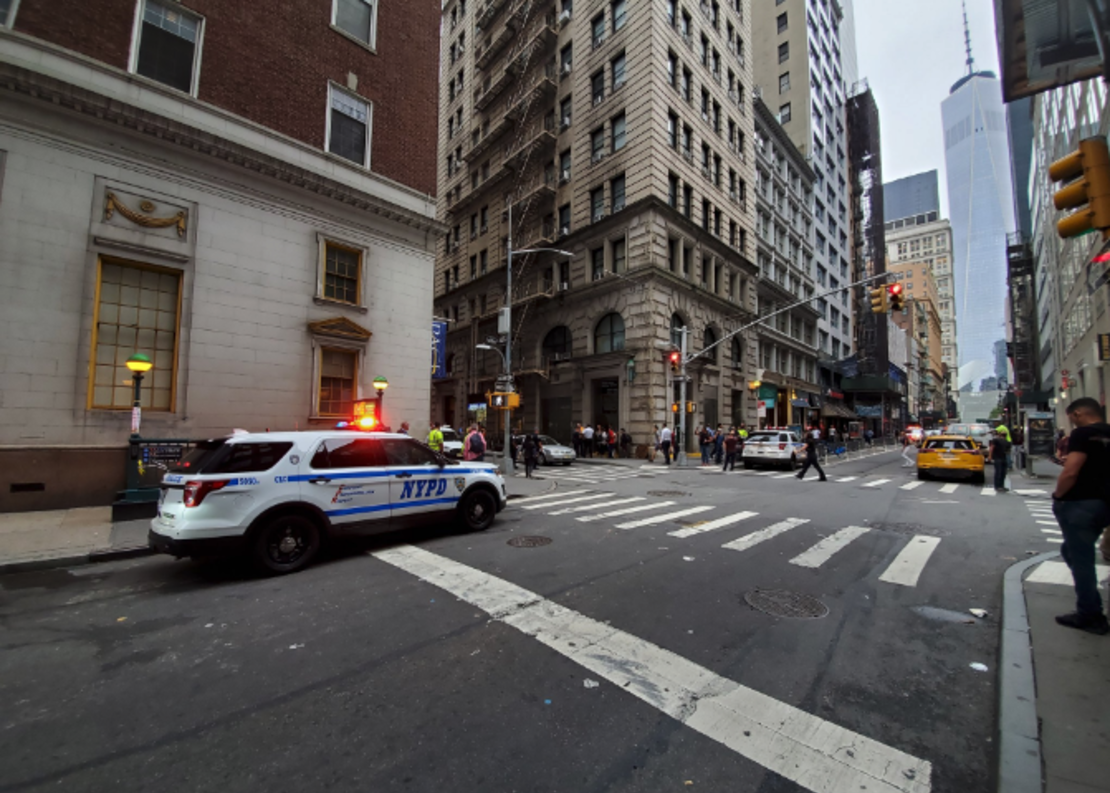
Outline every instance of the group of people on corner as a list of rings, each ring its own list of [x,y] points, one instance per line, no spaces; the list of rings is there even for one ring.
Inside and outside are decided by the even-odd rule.
[[[710,425],[702,425],[696,434],[699,446],[703,466],[721,465],[723,470],[730,470],[734,469],[736,461],[741,458],[744,444],[750,436],[745,424],[741,423],[738,427],[733,425],[726,430],[722,424],[718,424],[715,428]]]
[[[577,458],[598,457],[614,459],[618,456],[622,458],[631,458],[633,454],[633,439],[626,429],[620,428],[618,432],[610,426],[600,424],[594,425],[579,423],[575,425],[572,435],[573,447]]]

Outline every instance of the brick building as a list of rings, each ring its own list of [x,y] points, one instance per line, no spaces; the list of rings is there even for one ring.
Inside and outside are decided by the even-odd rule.
[[[378,0],[302,0],[261,5],[224,0],[100,0],[0,0],[0,317],[0,511],[107,502],[123,482],[131,403],[131,380],[123,361],[143,352],[155,362],[142,391],[143,437],[192,438],[227,433],[232,427],[286,429],[334,423],[380,374],[388,377],[387,420],[424,423],[429,398],[433,254],[442,228],[435,219],[439,4],[428,0],[378,4]]]

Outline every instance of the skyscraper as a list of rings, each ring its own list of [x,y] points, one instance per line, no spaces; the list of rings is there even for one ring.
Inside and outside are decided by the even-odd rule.
[[[994,344],[1005,337],[1005,307],[1007,299],[1006,235],[1015,230],[1015,222],[1008,132],[1000,82],[991,71],[976,71],[968,42],[967,74],[955,83],[941,107],[944,133],[949,206],[954,242],[956,311],[959,357],[958,386],[963,393],[978,391],[982,382],[995,376]],[[975,416],[963,415],[966,419],[978,418],[979,406]]]
[[[932,222],[938,220],[940,207],[937,170],[915,174],[883,184],[884,198],[884,222],[888,223],[924,215],[918,222]]]

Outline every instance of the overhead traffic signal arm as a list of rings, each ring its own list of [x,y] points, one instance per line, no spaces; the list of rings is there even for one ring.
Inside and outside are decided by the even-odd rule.
[[[1051,164],[1049,168],[1049,177],[1054,182],[1070,182],[1054,194],[1054,204],[1057,210],[1082,208],[1057,222],[1058,235],[1064,239],[1075,237],[1097,229],[1106,233],[1110,232],[1110,152],[1105,137],[1092,137],[1080,141],[1078,150]]]

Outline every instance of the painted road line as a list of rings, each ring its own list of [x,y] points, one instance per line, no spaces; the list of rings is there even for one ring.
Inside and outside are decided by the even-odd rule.
[[[955,493],[960,486],[956,483],[950,483],[942,486],[939,491],[940,493],[949,494]]]
[[[792,477],[797,477],[797,474],[793,473],[784,473],[782,474],[778,474],[773,477],[775,479],[784,479]]]
[[[584,501],[612,497],[613,493],[595,493],[590,495],[568,494],[563,495],[572,495],[573,497],[553,502],[549,502],[541,504],[532,504],[524,506],[523,509],[528,510],[544,509],[555,506],[567,505]]]
[[[853,481],[857,479],[857,476],[847,476],[845,477],[840,477],[835,481],[839,483],[844,483]]]
[[[773,470],[766,470],[764,471],[760,471],[753,474],[756,476],[775,476],[777,472]]]
[[[1019,489],[1011,491],[1019,495],[1034,496],[1042,496],[1046,495],[1046,491],[1042,489]]]
[[[888,479],[880,479],[865,484],[860,487],[875,488],[892,481]]]
[[[1041,529],[1041,533],[1057,536],[1062,536],[1062,531],[1058,529]]]
[[[514,506],[544,501],[552,501],[562,499],[567,497],[568,493],[551,493],[551,494],[515,499],[509,502],[511,506]],[[579,495],[591,492],[592,491],[581,490],[583,491],[576,491],[575,495]]]
[[[910,482],[901,486],[900,485],[900,489],[909,491],[917,488],[924,484],[924,482],[919,480]]]
[[[1035,522],[1039,525],[1051,526],[1055,527],[1059,525],[1056,521],[1039,520]]]
[[[662,502],[655,502],[643,505],[605,512],[597,514],[576,518],[581,522],[590,522],[613,517],[672,506],[677,502],[669,501]]]
[[[940,542],[940,538],[920,535],[915,535],[881,576],[879,580],[885,582],[910,587],[915,587],[922,571]]]
[[[811,522],[807,519],[789,518],[781,522],[749,534],[725,544],[721,547],[731,550],[743,551],[790,530],[796,527]]]
[[[980,495],[985,496],[992,497],[997,496],[997,491],[994,490],[993,486],[985,486],[981,488]]]
[[[551,516],[555,516],[598,509],[598,504],[589,504],[587,505],[580,505],[554,511],[546,514]],[[644,497],[629,497],[605,503],[605,508],[625,504],[644,501]]]
[[[623,529],[631,529],[673,521],[679,518],[701,513],[716,508],[712,506],[699,506],[638,520],[620,524],[616,524],[616,528]]]
[[[684,538],[730,526],[759,514],[755,512],[742,512],[713,521],[709,521],[695,526],[686,527],[676,531],[668,532],[668,536],[673,536],[679,538]]]
[[[811,568],[818,568],[831,558],[835,554],[844,548],[857,538],[867,533],[870,529],[863,527],[851,526],[840,530],[825,538],[803,553],[790,560],[790,564]]]
[[[453,595],[537,641],[612,684],[616,692],[625,691],[682,724],[808,791],[824,793],[930,793],[932,764],[813,715],[715,673],[671,651],[543,598],[538,594],[468,566],[410,545],[375,552],[373,557]]]

